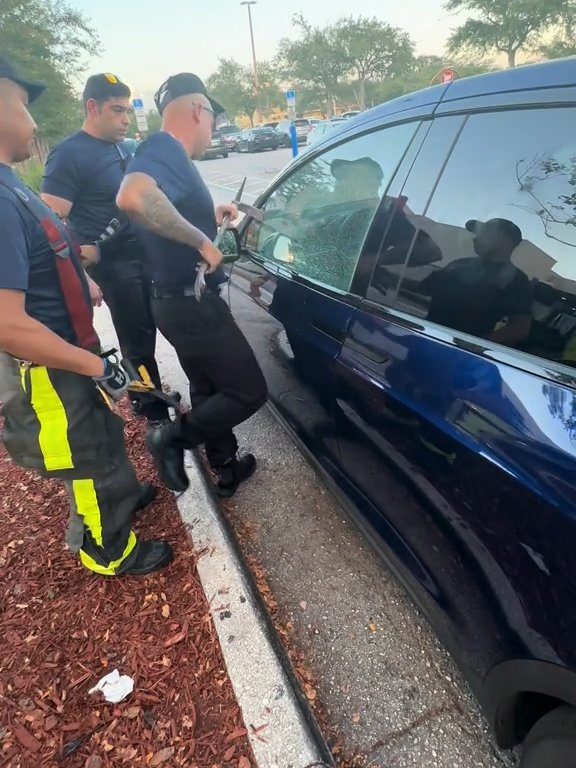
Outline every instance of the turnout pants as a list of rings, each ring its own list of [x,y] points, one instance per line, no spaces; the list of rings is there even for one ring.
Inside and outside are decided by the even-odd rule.
[[[27,366],[19,363],[6,354],[0,353],[0,398],[3,402],[4,431],[2,437],[9,455],[21,467],[33,470],[45,477],[63,480],[70,497],[71,509],[68,541],[70,548],[78,553],[84,566],[101,575],[115,575],[128,567],[136,556],[137,540],[130,524],[143,492],[125,452],[122,420],[112,412],[101,393],[90,378],[39,366]]]
[[[182,367],[189,381],[192,410],[184,416],[181,422],[181,437],[184,447],[191,448],[203,443],[211,466],[215,468],[223,465],[236,454],[238,447],[233,428],[250,417],[267,401],[267,389],[265,380],[251,347],[234,320],[226,303],[215,292],[207,291],[199,302],[192,296],[180,296],[168,298],[153,298],[152,307],[157,326],[175,349]]]
[[[90,275],[100,287],[105,301],[110,311],[113,323],[123,357],[128,359],[136,369],[144,365],[156,387],[161,390],[160,375],[155,357],[156,337],[157,333],[151,309],[151,283],[141,259],[135,253],[134,257],[122,255],[115,259],[113,254],[109,260],[90,269]],[[156,400],[148,400],[144,397],[140,400],[135,396],[139,413],[151,421],[168,419],[168,410],[166,405]]]

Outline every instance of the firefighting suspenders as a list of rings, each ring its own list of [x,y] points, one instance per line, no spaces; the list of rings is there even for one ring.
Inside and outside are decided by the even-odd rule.
[[[55,263],[63,298],[78,345],[85,349],[93,349],[99,347],[99,341],[93,327],[91,306],[85,283],[80,273],[81,267],[78,260],[73,257],[79,257],[79,250],[63,223],[50,208],[43,203],[33,192],[21,187],[8,185],[1,181],[0,184],[11,191],[18,200],[41,226],[55,257]]]

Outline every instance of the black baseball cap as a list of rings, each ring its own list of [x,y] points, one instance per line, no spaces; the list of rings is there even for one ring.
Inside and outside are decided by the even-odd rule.
[[[191,73],[179,73],[168,78],[159,88],[154,97],[155,104],[160,114],[162,114],[167,105],[174,100],[183,96],[196,93],[204,95],[209,101],[216,116],[223,114],[226,109],[208,95],[205,85],[198,76]]]
[[[91,99],[100,102],[106,101],[113,98],[129,98],[131,94],[130,88],[113,73],[99,73],[88,78],[83,93],[83,101],[85,105]]]
[[[22,87],[28,94],[29,103],[33,102],[43,93],[46,88],[44,84],[28,81],[21,77],[19,75],[12,65],[5,59],[0,57],[0,78],[8,79]]]
[[[512,241],[516,247],[523,241],[523,235],[519,227],[511,221],[503,218],[493,218],[485,222],[473,219],[466,222],[465,227],[468,231],[474,234],[478,234],[479,230],[484,226],[489,226],[498,230]]]

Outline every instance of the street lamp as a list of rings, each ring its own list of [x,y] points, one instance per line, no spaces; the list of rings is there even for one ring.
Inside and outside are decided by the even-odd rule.
[[[257,93],[259,90],[259,82],[257,66],[255,46],[253,28],[251,10],[251,6],[257,4],[257,0],[245,0],[239,4],[247,7],[249,20],[250,31],[252,51],[253,60],[253,64],[255,84],[255,89]]]

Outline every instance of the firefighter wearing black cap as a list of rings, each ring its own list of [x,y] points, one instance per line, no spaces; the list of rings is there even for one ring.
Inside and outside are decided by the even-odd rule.
[[[90,76],[83,91],[85,117],[82,129],[59,144],[48,156],[40,197],[62,218],[67,219],[87,261],[90,275],[101,289],[110,311],[122,353],[136,368],[145,367],[156,387],[162,386],[155,357],[156,331],[150,308],[150,280],[146,269],[141,247],[126,217],[120,214],[114,202],[131,155],[123,144],[130,122],[130,89],[115,74],[104,73]],[[153,424],[168,418],[167,408],[162,402],[150,400],[136,403],[136,410]],[[104,233],[110,222],[117,218],[121,226],[114,236],[99,245],[91,245]]]
[[[139,147],[121,187],[116,203],[138,224],[138,232],[148,254],[153,279],[152,308],[157,326],[174,347],[190,383],[192,411],[179,421],[149,434],[148,443],[164,482],[175,491],[182,491],[189,485],[183,462],[183,450],[204,443],[210,463],[217,477],[216,492],[229,497],[256,469],[256,460],[252,454],[237,456],[238,445],[232,429],[256,412],[266,400],[267,392],[264,378],[249,344],[234,321],[228,307],[218,294],[227,277],[220,266],[222,255],[212,242],[225,215],[236,218],[238,212],[235,205],[216,207],[192,159],[201,157],[210,144],[215,119],[224,109],[209,97],[201,80],[193,74],[182,73],[171,77],[162,85],[155,97],[162,120],[162,131],[152,136]],[[199,302],[195,297],[194,287],[197,269],[202,260],[210,265],[206,290]]]
[[[14,173],[11,166],[30,157],[36,127],[27,107],[45,88],[20,78],[9,63],[0,59],[0,241],[3,245],[0,266],[0,393],[4,423],[3,440],[9,454],[18,465],[64,481],[71,499],[71,521],[68,542],[86,568],[101,575],[146,574],[168,564],[173,557],[168,543],[157,541],[139,542],[132,529],[133,514],[153,499],[153,488],[140,485],[125,452],[122,422],[108,406],[109,398],[118,399],[126,392],[126,375],[112,360],[102,357],[92,322],[92,308],[86,278],[80,263],[79,250],[61,221]]]

